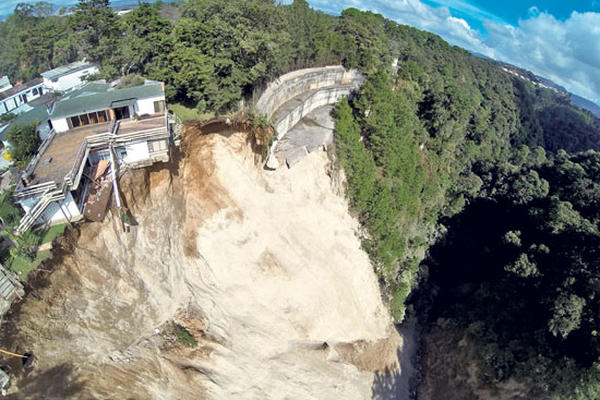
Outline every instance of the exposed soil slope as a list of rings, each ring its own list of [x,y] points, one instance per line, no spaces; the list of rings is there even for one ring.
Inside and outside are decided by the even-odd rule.
[[[358,223],[348,214],[346,201],[335,193],[326,172],[328,161],[325,152],[310,153],[291,170],[264,171],[254,164],[255,157],[243,134],[199,136],[189,128],[184,137],[184,156],[167,167],[131,172],[121,178],[123,195],[138,224],[125,234],[112,214],[102,223],[86,224],[61,243],[58,257],[39,276],[34,290],[3,325],[2,346],[19,351],[31,350],[38,358],[34,369],[28,373],[13,361],[10,372],[20,377],[11,386],[11,398],[220,399],[363,399],[378,395],[373,385],[375,372],[394,365],[402,343],[380,298],[375,275],[355,233]],[[183,326],[199,341],[197,347],[187,348],[174,339],[174,326]]]

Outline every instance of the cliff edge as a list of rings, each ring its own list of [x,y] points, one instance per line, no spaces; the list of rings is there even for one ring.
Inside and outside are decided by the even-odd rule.
[[[35,354],[34,368],[25,370],[17,360],[7,368],[14,377],[8,398],[248,399],[252,398],[271,399],[362,399],[380,396],[374,382],[383,383],[383,370],[397,368],[397,356],[403,344],[380,297],[377,279],[357,237],[358,223],[349,215],[347,201],[336,193],[326,172],[329,161],[325,152],[312,152],[293,168],[267,172],[257,166],[245,133],[200,135],[189,127],[184,131],[183,153],[167,166],[128,172],[121,178],[122,193],[135,221],[129,233],[122,232],[116,213],[101,223],[82,224],[59,243],[57,257],[41,269],[31,285],[36,286],[3,325],[2,342],[5,347]]]

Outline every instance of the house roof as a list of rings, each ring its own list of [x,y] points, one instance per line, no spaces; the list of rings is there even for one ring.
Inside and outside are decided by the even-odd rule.
[[[41,85],[43,81],[42,78],[37,78],[20,85],[15,86],[7,90],[0,93],[0,100],[3,100],[12,97],[24,91],[26,91],[36,86]]]
[[[41,122],[39,123],[46,121],[49,117],[46,105],[41,105],[36,107],[35,107],[28,111],[20,114],[11,122],[14,124],[30,124],[36,121]]]
[[[60,118],[114,107],[114,104],[129,104],[137,99],[156,97],[164,96],[164,90],[161,82],[146,82],[146,84],[129,88],[108,90],[108,85],[104,84],[88,84],[62,100],[56,103],[51,115],[52,118]]]
[[[110,87],[110,85],[104,82],[91,82],[83,86],[68,93],[63,99],[69,99],[81,96],[84,96],[92,94],[103,93],[107,92]]]
[[[56,79],[62,76],[69,74],[88,68],[92,66],[97,66],[97,64],[91,63],[84,61],[77,61],[67,65],[61,66],[51,70],[43,72],[40,74],[43,78],[50,79]]]
[[[0,78],[0,91],[6,90],[10,88],[11,86],[11,84],[9,78],[6,76],[4,76]]]
[[[0,127],[0,141],[7,142],[6,133],[7,135],[10,126],[19,124],[20,125],[24,125],[31,124],[35,122],[41,123],[48,120],[48,114],[46,105],[42,105],[37,107],[33,108],[28,111],[18,114],[17,117],[4,126]]]

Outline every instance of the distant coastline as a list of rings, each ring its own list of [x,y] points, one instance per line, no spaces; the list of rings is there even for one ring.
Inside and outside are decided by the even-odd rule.
[[[137,0],[111,0],[111,7],[118,10],[125,8],[136,8],[140,2]],[[52,2],[57,13],[62,7],[73,7],[78,4],[78,0],[57,0],[59,1]],[[17,4],[16,4],[9,9],[6,9],[3,7],[0,8],[0,21],[5,19],[12,15]],[[161,0],[165,3],[170,3],[180,1],[178,0]],[[37,0],[35,1],[23,1],[24,3],[31,4],[35,4]],[[154,3],[158,0],[144,0],[144,2],[150,3]]]

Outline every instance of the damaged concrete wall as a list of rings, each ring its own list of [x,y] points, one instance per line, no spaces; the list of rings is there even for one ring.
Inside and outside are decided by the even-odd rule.
[[[303,69],[291,72],[282,76],[270,83],[255,105],[256,110],[260,113],[265,115],[273,125],[277,133],[276,139],[272,146],[267,164],[270,168],[277,168],[278,162],[272,154],[277,142],[305,116],[317,108],[325,105],[337,103],[342,97],[347,96],[361,85],[364,80],[364,76],[359,70],[347,70],[341,66],[328,66],[329,67]]]

